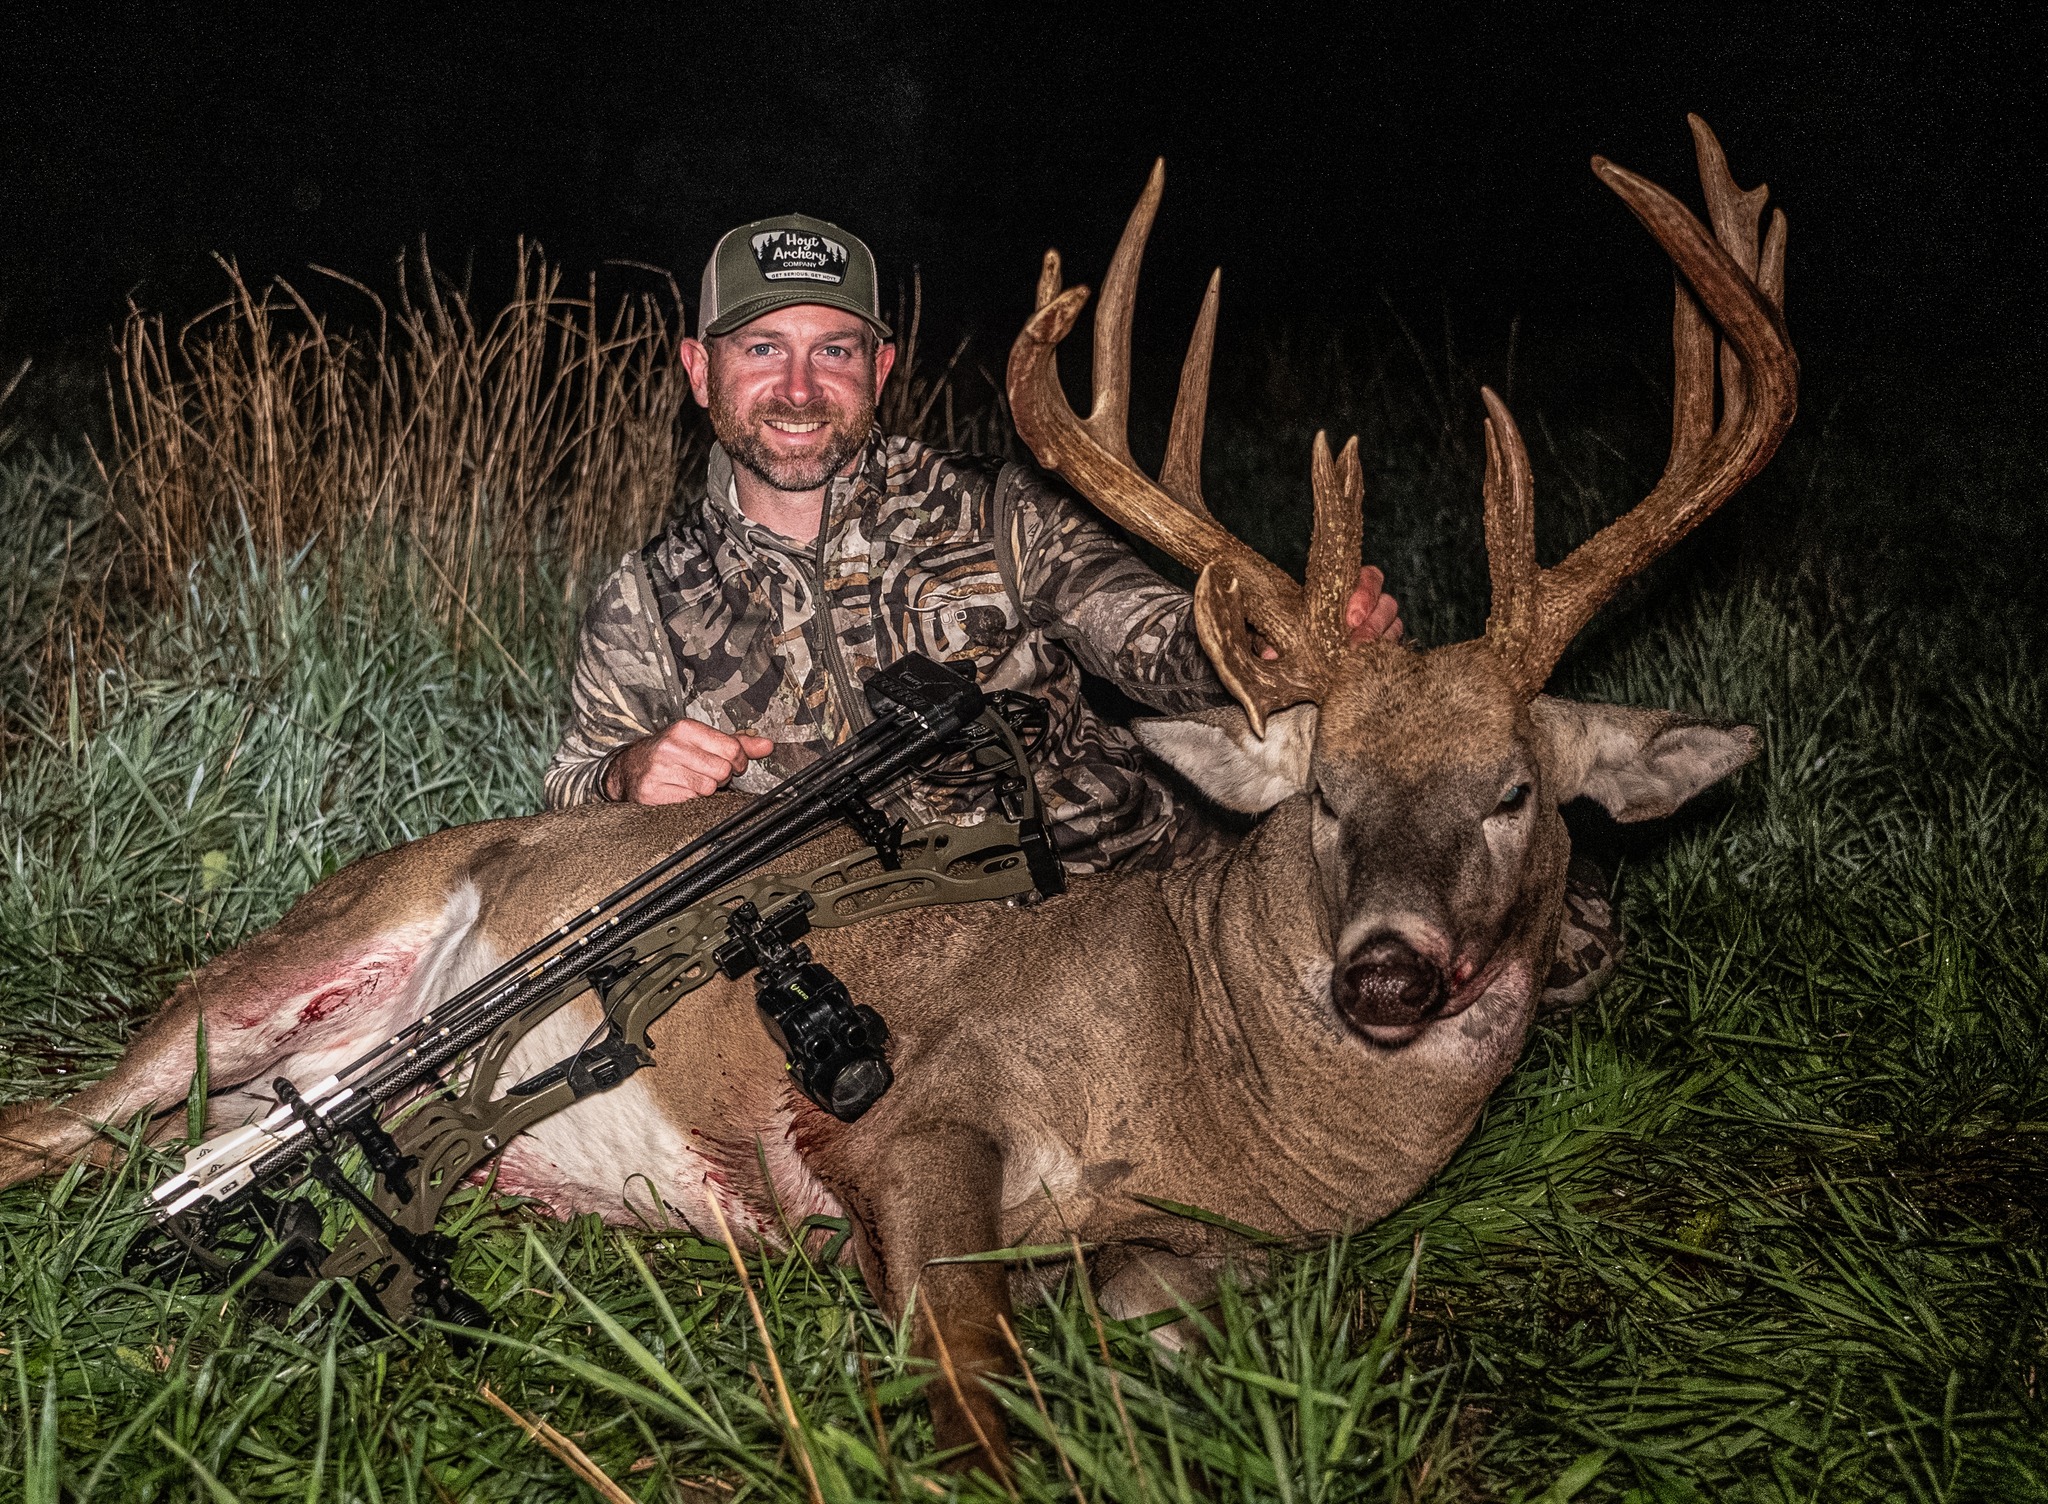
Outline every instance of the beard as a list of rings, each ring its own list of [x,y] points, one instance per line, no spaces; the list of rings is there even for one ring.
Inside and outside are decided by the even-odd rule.
[[[819,490],[852,459],[866,442],[873,424],[874,406],[871,401],[851,410],[837,407],[822,398],[801,408],[767,398],[743,412],[723,393],[711,405],[710,416],[715,436],[729,458],[783,492],[802,493]],[[806,456],[776,453],[760,435],[759,426],[771,419],[791,423],[822,422],[826,438],[823,447]]]

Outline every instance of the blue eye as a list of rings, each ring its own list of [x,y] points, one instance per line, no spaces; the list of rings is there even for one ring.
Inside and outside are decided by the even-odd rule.
[[[1527,799],[1528,787],[1525,783],[1517,783],[1509,787],[1502,795],[1495,813],[1511,813],[1519,809]]]

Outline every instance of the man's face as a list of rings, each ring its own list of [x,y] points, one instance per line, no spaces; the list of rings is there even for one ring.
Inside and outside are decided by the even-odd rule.
[[[681,352],[697,401],[709,410],[716,437],[731,459],[784,492],[816,491],[851,464],[868,437],[879,392],[894,362],[895,346],[881,343],[859,318],[823,305],[794,305],[771,312],[733,332],[704,342],[684,339]]]

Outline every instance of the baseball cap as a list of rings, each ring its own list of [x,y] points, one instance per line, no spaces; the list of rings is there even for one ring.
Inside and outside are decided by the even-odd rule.
[[[894,337],[880,315],[875,263],[869,248],[858,238],[827,221],[795,214],[759,220],[734,228],[720,239],[705,267],[701,285],[699,339],[725,334],[775,309],[798,304],[816,304],[842,309],[859,317],[886,340]]]

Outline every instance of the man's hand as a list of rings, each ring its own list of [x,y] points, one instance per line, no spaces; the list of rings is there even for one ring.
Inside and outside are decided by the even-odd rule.
[[[1383,590],[1384,573],[1376,567],[1369,566],[1362,569],[1346,608],[1346,623],[1351,643],[1360,643],[1383,639],[1391,643],[1399,643],[1404,629],[1398,614],[1398,600]],[[1262,659],[1275,660],[1279,656],[1273,646],[1262,644],[1259,649]]]
[[[1391,643],[1400,641],[1404,628],[1400,618],[1397,598],[1383,590],[1384,574],[1378,567],[1369,566],[1362,569],[1346,608],[1346,623],[1351,641],[1355,643],[1385,640]]]
[[[735,737],[696,720],[682,719],[659,731],[629,744],[604,769],[604,794],[612,800],[651,805],[675,803],[715,793],[748,768],[750,760],[771,754],[773,742],[744,732]]]

